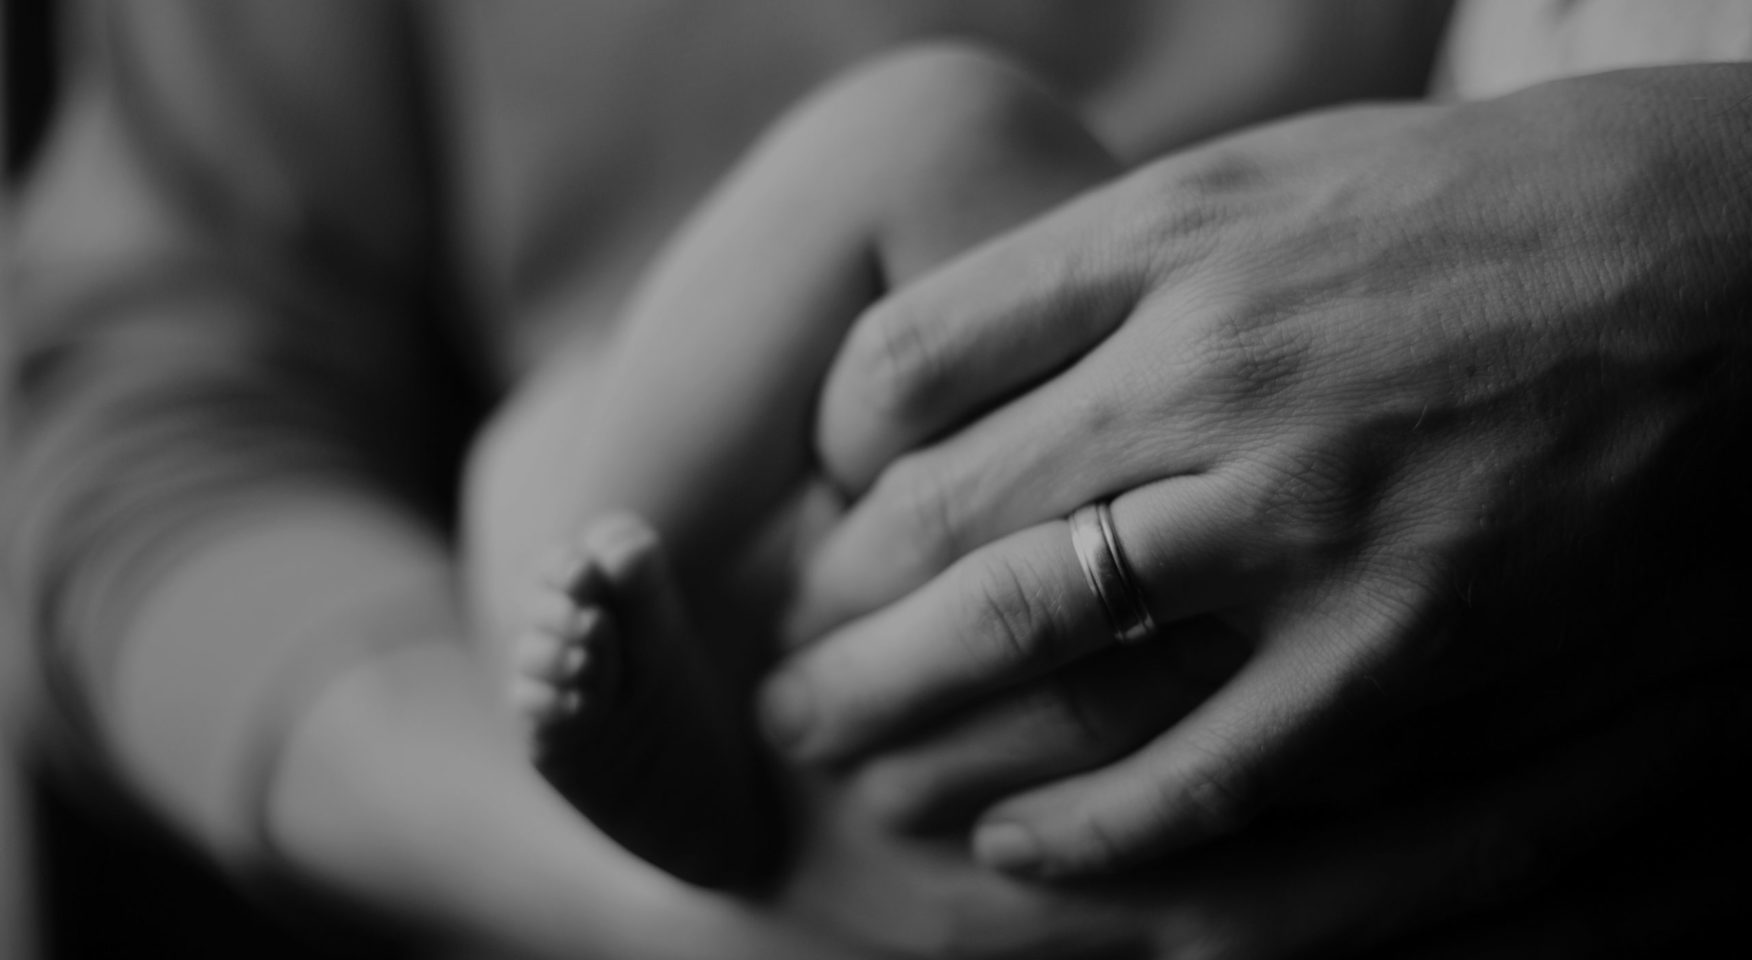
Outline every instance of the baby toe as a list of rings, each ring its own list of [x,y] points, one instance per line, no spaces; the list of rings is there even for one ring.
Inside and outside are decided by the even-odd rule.
[[[617,583],[623,582],[658,553],[660,545],[658,534],[650,524],[635,514],[622,512],[608,515],[592,523],[584,537],[584,542],[595,563],[609,579]]]
[[[582,606],[566,592],[541,586],[535,590],[526,604],[526,622],[529,629],[548,633],[556,637],[565,638],[578,635],[584,625],[584,611],[591,608]]]
[[[585,637],[591,631],[587,629],[568,636],[561,636],[542,630],[529,630],[518,637],[513,644],[513,666],[518,675],[554,683],[572,680],[581,674],[589,658]]]
[[[513,682],[512,701],[514,709],[527,720],[538,725],[549,724],[567,719],[577,714],[582,706],[582,697],[579,692],[529,677],[519,677]]]

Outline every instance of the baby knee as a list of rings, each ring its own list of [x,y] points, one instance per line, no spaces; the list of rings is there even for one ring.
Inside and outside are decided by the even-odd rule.
[[[935,42],[890,52],[830,82],[793,110],[754,154],[741,190],[791,210],[808,210],[828,225],[814,233],[850,237],[875,253],[885,284],[906,280],[1118,173],[1119,165],[1087,130],[1078,115],[1024,67],[996,53],[963,43]],[[824,202],[798,203],[800,193]]]
[[[841,81],[847,96],[858,100],[873,113],[891,113],[900,108],[912,108],[916,117],[925,120],[966,119],[989,120],[1041,110],[1054,111],[1062,110],[1046,83],[1032,74],[1024,64],[993,48],[956,40],[938,40],[903,46],[875,58],[848,73]]]
[[[886,184],[909,188],[924,182],[952,180],[964,171],[970,174],[1027,163],[1106,166],[1110,162],[1075,112],[1025,66],[999,52],[965,42],[935,41],[898,48],[829,81],[790,113],[774,146],[781,156],[804,157],[855,174],[866,187]]]
[[[1074,110],[1022,64],[994,50],[963,42],[940,41],[905,47],[882,56],[847,75],[829,92],[848,116],[855,117],[866,129],[866,140],[907,156],[915,164],[936,172],[977,164],[996,153],[1010,158],[1019,153],[1058,153],[1068,148],[1085,149],[1092,141]]]
[[[815,141],[805,152],[831,151],[843,159],[837,166],[860,185],[866,226],[876,238],[884,270],[891,280],[913,275],[965,247],[1118,173],[1120,166],[1087,129],[1074,110],[1020,64],[1000,54],[964,43],[936,42],[891,52],[849,73],[823,91],[806,111],[804,136]]]

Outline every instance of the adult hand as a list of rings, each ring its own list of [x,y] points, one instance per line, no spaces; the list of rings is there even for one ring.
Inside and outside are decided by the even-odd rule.
[[[1320,955],[1569,957],[1672,948],[1678,938],[1700,943],[1740,922],[1733,886],[1720,881],[1747,852],[1748,841],[1718,828],[1745,808],[1749,782],[1739,746],[1752,728],[1748,663],[1704,662],[1721,631],[1744,635],[1747,614],[1731,601],[1745,586],[1744,576],[1704,583],[1633,626],[1658,631],[1693,663],[1652,680],[1633,658],[1603,658],[1430,711],[1392,732],[1390,748],[1373,759],[1396,772],[1396,784],[1282,805],[1245,831],[1153,866],[1085,882],[1039,884],[1008,881],[970,863],[964,847],[950,840],[898,836],[868,815],[872,793],[863,771],[812,780],[802,862],[774,907],[909,956],[1186,956],[1254,960]]]
[[[1364,107],[1285,121],[1151,165],[975,252],[886,300],[859,322],[825,388],[819,439],[829,470],[862,498],[807,573],[799,629],[835,628],[776,674],[764,697],[769,725],[792,757],[827,762],[885,749],[916,783],[933,783],[945,754],[997,757],[950,801],[1034,787],[984,812],[975,849],[989,863],[1055,877],[1097,872],[1231,831],[1351,729],[1480,683],[1499,684],[1561,646],[1581,657],[1599,631],[1745,530],[1724,461],[1743,452],[1735,425],[1747,360],[1746,325],[1752,75],[1737,66],[1638,71],[1556,83],[1480,105]],[[1059,519],[1082,504],[1107,498],[1145,601],[1164,628],[1135,671],[1069,684],[1113,641]],[[1245,663],[1185,717],[1140,693],[1103,695],[1171,673],[1171,653],[1201,621],[1245,640]],[[1073,717],[1063,736],[1029,734],[1029,717]]]

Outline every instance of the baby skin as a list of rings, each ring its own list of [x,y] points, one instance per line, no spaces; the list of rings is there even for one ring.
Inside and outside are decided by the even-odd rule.
[[[471,467],[468,528],[472,588],[485,635],[513,638],[501,655],[539,772],[595,825],[647,860],[696,883],[746,886],[772,874],[783,848],[780,810],[748,706],[753,679],[778,650],[772,626],[783,594],[745,591],[745,567],[760,568],[753,582],[785,584],[815,525],[796,522],[806,502],[836,510],[811,441],[816,391],[854,319],[885,292],[1116,175],[1120,168],[1070,111],[1014,67],[985,54],[934,46],[885,58],[829,86],[786,116],[719,188],[655,265],[610,349],[565,352],[522,387],[477,448]],[[539,575],[518,574],[545,552]],[[577,532],[552,546],[554,530]]]

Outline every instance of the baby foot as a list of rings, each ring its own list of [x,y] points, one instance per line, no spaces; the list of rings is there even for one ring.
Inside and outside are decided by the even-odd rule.
[[[582,735],[594,717],[602,716],[615,689],[620,645],[617,622],[604,606],[610,590],[603,565],[604,546],[624,564],[626,533],[610,529],[605,532],[615,541],[593,547],[586,540],[560,547],[542,566],[528,609],[525,627],[512,643],[511,702],[524,723],[533,759],[540,763],[554,742]]]
[[[634,852],[685,879],[712,885],[745,884],[777,864],[778,818],[748,720],[733,690],[710,670],[654,530],[637,516],[621,513],[599,520],[543,570],[525,628],[513,643],[513,702],[525,723],[535,764],[548,781],[600,828]]]

